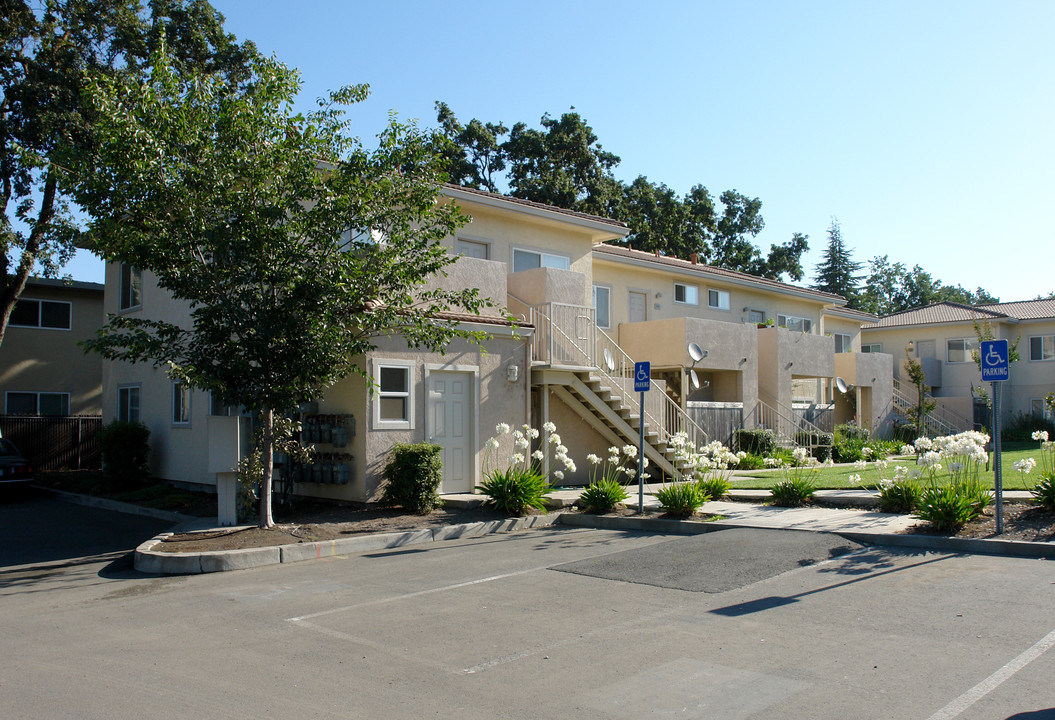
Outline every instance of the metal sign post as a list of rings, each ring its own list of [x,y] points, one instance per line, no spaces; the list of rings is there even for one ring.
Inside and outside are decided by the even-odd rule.
[[[982,341],[979,352],[981,361],[982,380],[992,382],[993,412],[995,500],[996,532],[999,535],[1003,533],[1003,519],[1002,454],[1000,424],[1001,406],[1001,382],[1009,380],[1009,349],[1007,340]]]
[[[644,457],[644,430],[645,420],[644,403],[645,394],[650,388],[650,362],[636,362],[634,369],[634,390],[639,393],[639,418],[638,477],[639,493],[638,512],[643,514],[643,487]]]

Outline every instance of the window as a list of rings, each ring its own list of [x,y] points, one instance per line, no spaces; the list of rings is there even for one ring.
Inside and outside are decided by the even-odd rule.
[[[690,285],[675,283],[674,288],[674,302],[691,305],[698,305],[698,289],[695,285]]]
[[[466,240],[460,238],[456,240],[456,253],[468,257],[483,259],[490,259],[490,248],[487,243],[478,241]]]
[[[172,423],[178,425],[190,425],[190,412],[191,390],[189,385],[179,382],[173,382],[172,387]]]
[[[882,343],[873,343],[871,344],[862,344],[862,353],[882,353]]]
[[[69,407],[70,393],[38,392],[20,392],[8,391],[5,396],[6,414],[61,416],[69,415]]]
[[[570,269],[570,257],[531,250],[513,249],[513,272],[518,272],[543,267],[563,269]]]
[[[766,322],[766,316],[765,311],[761,310],[748,308],[748,323],[763,324]]]
[[[833,334],[835,345],[835,353],[845,353],[852,352],[852,340],[850,334],[834,333]]]
[[[118,388],[118,420],[126,422],[140,422],[140,386],[127,386]]]
[[[1042,417],[1050,420],[1052,417],[1051,411],[1048,407],[1044,398],[1030,398],[1030,415],[1036,417]]]
[[[72,303],[64,301],[41,300],[25,298],[20,298],[12,310],[9,321],[10,326],[53,329],[70,330],[71,326]]]
[[[1029,338],[1030,344],[1030,361],[1048,361],[1055,360],[1055,336],[1050,335],[1048,336],[1033,336]]]
[[[377,392],[376,421],[379,427],[411,428],[413,407],[411,365],[379,362],[375,366],[375,378]]]
[[[611,328],[610,321],[610,301],[611,289],[605,286],[593,285],[593,305],[595,309],[596,321],[597,327],[607,329]]]
[[[794,316],[778,315],[777,320],[778,326],[787,328],[787,329],[795,332],[812,333],[812,320],[808,318]]]
[[[141,271],[123,262],[120,268],[120,285],[119,310],[126,310],[134,308],[138,308],[141,304],[141,288],[142,282]]]
[[[978,342],[974,339],[964,338],[947,339],[947,362],[952,363],[961,363],[974,362],[971,353],[976,348]]]
[[[717,290],[708,290],[708,307],[721,310],[730,310],[730,297],[728,292]]]

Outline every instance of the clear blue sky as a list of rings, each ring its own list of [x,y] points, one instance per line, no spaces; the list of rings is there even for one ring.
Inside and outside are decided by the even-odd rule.
[[[1005,301],[1026,299],[1055,290],[1051,202],[1055,169],[1055,3],[1046,0],[829,2],[657,2],[593,1],[474,2],[214,0],[230,30],[302,72],[304,106],[331,88],[362,81],[371,84],[372,98],[351,111],[358,133],[366,142],[384,126],[390,109],[429,126],[435,123],[434,101],[445,100],[460,119],[537,123],[544,111],[556,116],[573,106],[591,124],[604,147],[622,157],[616,175],[627,182],[641,174],[683,193],[699,182],[716,195],[730,188],[761,199],[766,228],[755,240],[764,250],[800,231],[809,235],[811,250],[804,263],[808,281],[820,259],[832,215],[838,217],[846,243],[860,262],[881,254],[911,266],[917,263],[946,283],[985,288]],[[99,263],[80,260],[71,270],[78,279],[101,280]]]

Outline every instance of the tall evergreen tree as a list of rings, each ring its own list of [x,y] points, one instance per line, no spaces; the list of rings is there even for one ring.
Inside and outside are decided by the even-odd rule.
[[[840,295],[847,299],[849,307],[857,308],[859,304],[859,293],[858,286],[861,277],[855,274],[861,267],[861,263],[852,261],[852,250],[847,248],[842,238],[841,231],[837,218],[833,217],[828,232],[828,244],[823,256],[823,262],[817,266],[813,289]]]

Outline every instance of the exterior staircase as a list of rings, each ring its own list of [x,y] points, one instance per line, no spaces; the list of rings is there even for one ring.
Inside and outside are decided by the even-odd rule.
[[[925,416],[925,436],[932,437],[957,434],[973,428],[973,422],[946,408],[939,407]],[[893,382],[893,403],[894,409],[898,414],[911,422],[915,422],[915,413],[913,409],[916,403],[910,399],[909,393],[915,393],[915,388],[906,391],[899,380],[895,378]],[[934,399],[929,394],[926,399]]]

